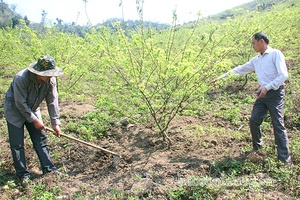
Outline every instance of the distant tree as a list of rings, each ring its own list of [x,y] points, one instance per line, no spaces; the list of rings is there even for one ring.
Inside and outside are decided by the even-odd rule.
[[[4,13],[5,8],[5,4],[1,1],[1,5],[0,5],[2,13]]]
[[[24,16],[24,20],[27,26],[30,24],[30,21],[26,15]]]
[[[42,10],[42,15],[41,24],[44,25],[45,25],[46,17],[48,13],[44,10]]]
[[[11,6],[10,4],[10,8],[14,13],[16,10],[17,6],[13,4]]]
[[[56,25],[59,31],[62,31],[62,24],[63,20],[58,18],[56,18],[57,24]]]
[[[19,20],[15,15],[12,19],[12,28],[14,28],[19,24]]]
[[[57,24],[58,25],[62,25],[63,20],[58,18],[56,18]]]

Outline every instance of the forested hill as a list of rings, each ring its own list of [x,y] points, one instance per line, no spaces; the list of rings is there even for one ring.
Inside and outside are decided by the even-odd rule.
[[[14,11],[16,7],[12,5],[13,6],[10,6],[2,1],[0,3],[0,28],[6,27],[9,26],[13,26],[13,27],[17,25],[18,24],[20,19],[27,19],[27,17],[21,18],[23,17]]]
[[[26,15],[22,16],[15,11],[18,5],[9,5],[1,0],[0,3],[0,28],[9,27],[13,27],[18,26],[21,20],[25,20],[26,24],[31,28],[39,31],[43,30],[44,25],[45,26],[47,14],[47,10],[43,10],[41,13],[41,22],[37,23],[33,23]],[[257,10],[260,11],[269,10],[272,6],[281,4],[285,4],[293,0],[256,0],[248,3],[243,4],[232,9],[226,10],[217,14],[210,16],[204,18],[209,19],[215,21],[226,19],[229,17],[233,17],[237,15],[237,10],[242,10],[253,11]],[[79,36],[83,36],[86,31],[87,31],[88,27],[86,26],[80,26],[75,24],[75,22],[67,23],[63,23],[63,19],[56,18],[54,25],[58,27],[60,31],[67,32],[72,32],[76,31]],[[132,20],[124,21],[124,23],[122,19],[110,19],[102,23],[107,26],[112,26],[112,23],[116,21],[120,21],[127,25],[125,26],[130,29],[135,29],[141,22],[138,20]],[[154,27],[159,30],[167,28],[171,25],[152,22],[143,22],[145,27]],[[186,24],[193,23],[194,22],[190,22]],[[101,24],[97,24],[97,26]]]
[[[271,9],[274,6],[281,4],[286,4],[293,1],[294,0],[255,0],[257,1],[252,1],[233,8],[231,9],[229,9],[214,15],[207,17],[213,20],[223,20],[228,18],[229,17],[233,17],[236,15],[237,11],[237,10],[252,11],[267,11]]]

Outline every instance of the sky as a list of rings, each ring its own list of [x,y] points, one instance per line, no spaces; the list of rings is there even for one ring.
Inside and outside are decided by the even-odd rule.
[[[45,10],[47,14],[46,19],[56,23],[56,18],[62,19],[64,24],[74,22],[79,25],[85,25],[90,23],[93,25],[100,23],[112,18],[120,18],[126,20],[135,20],[140,18],[136,9],[136,0],[3,0],[7,5],[16,5],[16,12],[23,17],[26,15],[31,22],[41,22],[42,16],[42,11]],[[198,18],[198,14],[200,11],[202,16],[206,16],[216,14],[225,10],[241,5],[241,4],[253,1],[254,0],[144,0],[143,9],[143,17],[144,21],[149,21],[161,23],[167,23],[171,24],[173,20],[173,11],[176,10],[178,23],[182,24],[187,22],[196,20]],[[122,2],[122,6],[120,6],[120,2]]]

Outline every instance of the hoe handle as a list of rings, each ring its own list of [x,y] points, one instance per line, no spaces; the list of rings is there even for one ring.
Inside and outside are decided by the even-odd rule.
[[[94,148],[98,149],[103,151],[117,156],[120,157],[120,154],[106,149],[95,145],[84,141],[68,135],[64,134],[61,133],[60,135],[67,138],[78,142]],[[53,129],[46,127],[46,130],[51,132],[54,133],[56,132]]]

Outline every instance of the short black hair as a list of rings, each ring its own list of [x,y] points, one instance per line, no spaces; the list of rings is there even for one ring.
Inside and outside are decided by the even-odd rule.
[[[259,32],[253,35],[254,40],[255,39],[258,40],[262,39],[268,44],[269,44],[269,40],[268,36],[264,33],[263,32]]]

